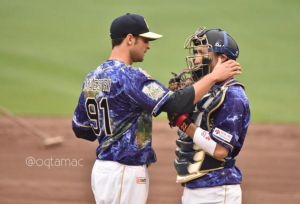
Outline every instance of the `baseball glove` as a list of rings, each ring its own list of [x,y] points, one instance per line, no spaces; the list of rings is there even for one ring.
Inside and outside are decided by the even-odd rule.
[[[192,85],[194,82],[190,74],[190,70],[186,69],[183,70],[183,71],[178,74],[172,72],[173,77],[169,80],[169,89],[174,92],[185,88],[186,87]]]

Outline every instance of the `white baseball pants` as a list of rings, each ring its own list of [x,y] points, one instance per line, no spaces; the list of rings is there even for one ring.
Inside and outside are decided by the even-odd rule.
[[[240,185],[226,185],[222,186],[218,186],[216,187],[204,188],[192,189],[184,188],[184,190],[182,198],[182,204],[241,204],[242,202],[242,194],[241,190]]]
[[[92,169],[91,184],[95,199],[97,204],[145,204],[147,200],[149,188],[149,179],[148,170],[146,166],[130,166],[121,164],[117,162],[96,160]]]

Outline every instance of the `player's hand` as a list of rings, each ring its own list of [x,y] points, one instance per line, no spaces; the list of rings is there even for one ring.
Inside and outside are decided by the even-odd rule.
[[[169,123],[170,127],[177,127],[175,126],[179,127],[180,130],[185,131],[191,122],[189,121],[192,121],[188,118],[190,117],[189,114],[185,114],[179,115],[176,113],[168,113],[167,116],[168,114]]]
[[[178,116],[178,114],[176,113],[167,113],[167,115],[169,122],[170,127],[176,127],[176,123]]]
[[[236,75],[238,75],[242,73],[240,64],[234,60],[228,60],[224,62],[223,63],[220,56],[218,59],[218,61],[213,70],[211,73],[212,77],[218,82],[224,81]]]

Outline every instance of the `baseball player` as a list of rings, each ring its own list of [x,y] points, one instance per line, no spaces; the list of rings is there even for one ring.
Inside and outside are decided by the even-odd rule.
[[[242,195],[240,185],[242,181],[242,176],[240,171],[235,164],[235,159],[242,148],[250,120],[250,112],[249,103],[242,84],[233,78],[231,78],[213,86],[211,90],[195,107],[194,111],[188,114],[183,114],[170,123],[179,127],[176,154],[175,166],[177,173],[177,182],[182,184],[184,188],[182,199],[182,204],[202,204],[206,203],[217,204],[240,204],[242,200]],[[192,36],[187,39],[185,47],[190,50],[191,55],[187,57],[192,80],[196,81],[213,71],[218,64],[228,60],[236,60],[239,55],[239,49],[237,44],[233,38],[226,32],[220,29],[210,29],[200,28]]]
[[[79,101],[74,113],[72,125],[74,133],[77,137],[93,141],[97,139],[99,143],[96,153],[97,158],[92,170],[91,182],[96,204],[116,204],[123,203],[130,204],[137,203],[141,204],[146,203],[148,194],[149,180],[147,167],[156,161],[155,153],[152,147],[152,115],[156,116],[162,111],[169,112],[174,114],[174,110],[182,110],[177,115],[192,111],[193,104],[198,102],[207,91],[216,83],[241,72],[240,64],[232,61],[220,64],[216,70],[192,86],[173,93],[159,82],[153,79],[143,70],[132,66],[133,62],[142,62],[145,54],[150,47],[150,42],[163,36],[150,31],[143,16],[135,14],[126,14],[115,19],[112,23],[110,29],[110,36],[112,40],[112,51],[110,57],[97,68],[88,74],[84,82]]]

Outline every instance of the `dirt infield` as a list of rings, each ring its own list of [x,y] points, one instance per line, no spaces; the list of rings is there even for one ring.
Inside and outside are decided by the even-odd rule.
[[[97,144],[75,138],[71,130],[71,119],[59,118],[46,118],[36,119],[26,117],[26,121],[31,123],[38,128],[53,135],[63,135],[66,141],[60,146],[47,149],[43,147],[40,139],[20,128],[7,119],[2,117],[0,121],[0,159],[1,163],[0,170],[0,204],[57,204],[79,204],[94,203],[93,197],[90,187],[90,173],[95,157],[95,149]],[[237,164],[244,174],[243,188],[243,204],[261,203],[268,204],[279,204],[286,203],[293,204],[300,203],[300,173],[298,169],[300,165],[300,125],[252,125],[249,130],[244,147],[238,159]],[[166,122],[159,122],[154,122],[153,144],[157,154],[158,162],[150,167],[150,191],[148,204],[175,204],[180,202],[182,187],[175,183],[175,172],[173,165],[176,134],[174,130],[170,129]]]

